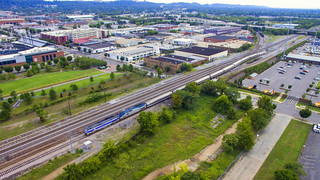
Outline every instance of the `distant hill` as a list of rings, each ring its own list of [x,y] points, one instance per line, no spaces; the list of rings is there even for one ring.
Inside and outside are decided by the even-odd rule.
[[[190,12],[195,11],[218,15],[230,15],[228,16],[237,15],[266,16],[293,16],[297,17],[320,18],[320,10],[300,9],[289,9],[271,8],[263,6],[245,5],[216,4],[206,4],[202,5],[197,3],[172,3],[168,4],[162,3],[145,2],[129,0],[109,1],[101,1],[97,2],[89,1],[55,1],[33,0],[0,0],[0,10],[9,10],[22,13],[23,12],[29,15],[34,14],[40,14],[58,12],[69,14],[75,11],[81,11],[84,13],[94,13],[110,15],[114,15],[126,13],[153,12],[160,12],[164,10],[175,10],[179,11],[183,8]]]

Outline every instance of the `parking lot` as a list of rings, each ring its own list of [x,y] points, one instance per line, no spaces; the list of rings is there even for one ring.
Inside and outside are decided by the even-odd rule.
[[[317,86],[318,80],[313,80],[316,78],[320,78],[320,67],[315,65],[309,66],[310,65],[305,65],[306,66],[305,70],[309,71],[304,74],[300,74],[303,70],[299,69],[304,64],[298,63],[292,63],[292,65],[288,66],[288,63],[284,61],[279,62],[262,73],[256,76],[252,79],[245,79],[242,84],[246,87],[248,87],[256,85],[256,89],[264,92],[268,89],[270,91],[280,92],[284,93],[287,89],[289,96],[293,96],[297,98],[301,98],[304,93],[310,94],[315,96],[306,95],[305,98],[310,99],[314,102],[320,102],[320,97],[314,97],[319,95],[316,95],[315,87]],[[311,83],[315,83],[311,89],[308,93],[306,91]],[[297,76],[302,79],[296,79]],[[284,85],[282,89],[281,87],[282,83]],[[280,67],[283,71],[279,70]],[[293,87],[289,88],[289,86],[290,85]]]
[[[304,147],[300,156],[298,162],[303,165],[303,169],[304,169],[307,175],[303,177],[300,177],[301,180],[317,180],[319,179],[320,169],[320,134],[316,133],[311,130],[305,144],[305,147]]]

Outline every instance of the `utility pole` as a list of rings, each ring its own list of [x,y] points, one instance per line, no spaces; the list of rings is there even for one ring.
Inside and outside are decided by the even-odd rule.
[[[70,142],[71,149],[71,153],[74,153],[74,151],[72,143],[71,134],[69,124],[69,119],[71,115],[71,111],[69,99],[68,100],[68,105],[69,113],[69,117],[67,117],[67,123],[69,128],[68,133],[69,138]]]
[[[315,45],[315,42],[317,38],[318,29],[316,29],[316,33],[313,41],[313,45]]]
[[[290,31],[291,19],[290,17],[290,22],[287,34],[286,43],[285,41],[285,46],[282,59],[285,60],[285,54],[286,48],[288,37]]]

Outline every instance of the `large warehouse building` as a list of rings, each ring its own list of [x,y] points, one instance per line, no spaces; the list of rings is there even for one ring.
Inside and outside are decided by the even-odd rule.
[[[130,47],[122,49],[114,50],[115,51],[110,51],[107,53],[107,57],[116,60],[129,62],[141,59],[142,58],[149,56],[153,56],[160,53],[159,48],[160,47],[155,48],[157,47],[139,46],[133,46],[135,47]]]
[[[181,65],[185,62],[189,64],[195,64],[199,65],[205,62],[206,62],[206,58],[198,56],[194,56],[186,57],[174,55],[164,55],[166,56],[152,57],[146,57],[144,58],[144,62],[145,62],[147,67],[152,68],[153,68],[156,66],[157,66],[163,70],[165,72],[167,71],[166,68],[169,67],[169,73],[173,73],[172,74],[176,73],[177,70],[179,70]]]
[[[196,46],[192,46],[192,47],[181,49],[175,50],[174,54],[180,56],[188,57],[193,56],[200,56],[205,58],[210,61],[211,61],[218,58],[223,57],[228,55],[228,50],[224,50],[209,48],[202,47]]]
[[[36,47],[25,51],[20,51],[19,53],[7,55],[0,56],[0,66],[4,66],[9,65],[13,66],[16,65],[21,65],[25,63],[38,62],[36,63],[45,62],[49,60],[53,60],[56,56],[58,58],[65,55],[63,51],[57,51],[57,49],[49,47]]]
[[[302,63],[311,64],[309,63],[316,65],[320,65],[320,57],[312,56],[308,56],[297,54],[296,54],[291,53],[286,56],[286,60],[297,61],[301,63]]]
[[[217,28],[204,29],[204,34],[214,33],[214,34],[218,35],[222,34],[235,33],[239,31],[241,31],[241,27],[215,27]]]
[[[228,42],[234,40],[238,39],[236,38],[238,37],[228,36],[211,36],[209,37],[205,37],[204,40],[206,42],[211,42],[215,43],[222,42]]]
[[[107,30],[105,30],[93,28],[89,29],[83,29],[67,30],[63,30],[47,32],[42,32],[41,34],[41,38],[55,41],[57,44],[61,44],[65,42],[70,41],[77,43],[83,43],[88,40],[94,38],[102,38],[107,36],[108,34],[109,36],[109,31]]]
[[[14,24],[25,23],[26,22],[25,19],[0,19],[0,25],[5,24]]]

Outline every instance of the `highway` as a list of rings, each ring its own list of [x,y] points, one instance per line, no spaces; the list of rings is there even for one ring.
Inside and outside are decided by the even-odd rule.
[[[0,178],[8,177],[10,175],[24,168],[31,159],[27,160],[30,156],[37,158],[41,157],[47,153],[46,150],[57,145],[61,144],[61,147],[68,139],[68,131],[70,128],[72,137],[77,140],[84,138],[84,128],[88,125],[101,120],[136,104],[149,101],[157,97],[166,93],[173,92],[177,89],[181,89],[186,83],[193,82],[231,65],[241,59],[255,53],[263,51],[259,48],[263,47],[260,40],[259,43],[252,49],[247,52],[235,57],[232,57],[225,61],[219,64],[186,74],[184,74],[164,80],[156,84],[119,98],[108,102],[104,104],[81,113],[74,115],[69,118],[69,124],[65,119],[61,121],[39,128],[0,142]],[[270,46],[277,47],[275,51],[280,51],[276,52],[270,53],[270,57],[282,51],[284,44],[283,40],[279,42],[276,42]],[[292,39],[296,38],[298,36],[293,36]]]

